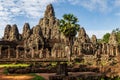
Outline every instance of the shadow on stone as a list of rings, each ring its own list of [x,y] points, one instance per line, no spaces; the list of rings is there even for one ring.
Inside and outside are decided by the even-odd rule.
[[[58,63],[57,67],[57,71],[56,75],[59,75],[68,76],[67,65],[67,63],[63,63],[63,64]]]

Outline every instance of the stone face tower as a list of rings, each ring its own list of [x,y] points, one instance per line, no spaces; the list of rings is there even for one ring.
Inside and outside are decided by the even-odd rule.
[[[29,38],[31,34],[31,32],[30,28],[29,23],[25,23],[23,29],[22,36],[23,40],[25,40]]]
[[[59,35],[59,30],[58,29],[59,23],[58,19],[56,19],[53,7],[50,3],[46,8],[46,10],[43,18],[41,20],[40,18],[39,24],[42,30],[44,38],[47,39],[58,39],[60,34]]]
[[[84,28],[80,28],[80,29],[78,33],[78,42],[83,43],[91,42],[90,41],[88,34],[87,36],[85,29]]]
[[[4,36],[3,39],[6,40],[15,41],[19,41],[20,40],[20,36],[19,31],[16,24],[14,24],[14,26],[13,24],[11,28],[11,25],[7,25],[4,32]]]
[[[92,35],[91,41],[94,45],[95,44],[97,43],[97,39],[95,35]]]
[[[4,32],[4,36],[3,39],[5,40],[9,40],[10,36],[11,25],[7,25]]]
[[[111,33],[109,40],[109,44],[116,45],[117,43],[117,38],[115,33]]]

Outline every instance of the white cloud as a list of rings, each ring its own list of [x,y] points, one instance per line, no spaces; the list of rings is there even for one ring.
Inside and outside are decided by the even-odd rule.
[[[16,7],[17,8],[11,8],[11,13],[15,13],[13,14],[18,13],[20,12],[20,9]]]
[[[106,12],[104,11],[108,10],[108,4],[107,0],[68,0],[71,4],[76,5],[76,4],[82,6],[87,9],[91,11],[96,10],[102,12]]]
[[[120,0],[115,0],[114,4],[116,7],[120,7]]]
[[[113,13],[117,16],[120,16],[120,0],[66,0],[73,5],[78,5],[85,8],[90,11],[93,11],[103,13]]]
[[[4,9],[3,8],[1,4],[0,7],[0,11]]]
[[[32,17],[35,18],[39,16],[43,16],[38,14],[40,14],[40,13],[44,14],[43,13],[47,4],[55,2],[57,2],[57,0],[28,0],[30,1],[26,0],[21,0],[21,2],[20,2],[22,5],[21,9],[25,12],[25,15],[26,13],[28,17]]]
[[[114,14],[117,16],[120,16],[120,12]]]
[[[20,15],[21,13],[25,15],[32,17],[30,18],[35,18],[41,15],[38,14],[43,13],[43,11],[44,11],[47,4],[52,3],[58,1],[56,0],[0,0],[0,11],[1,9],[0,13],[2,13],[1,17],[2,15],[3,17],[3,14],[8,12],[10,16],[11,15],[16,16],[16,15]]]

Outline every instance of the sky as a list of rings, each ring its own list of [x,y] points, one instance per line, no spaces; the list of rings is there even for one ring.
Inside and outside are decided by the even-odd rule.
[[[113,29],[120,28],[120,0],[0,0],[0,37],[2,37],[4,32],[4,29],[7,24],[14,25],[12,24],[17,24],[18,28],[20,33],[22,33],[22,29],[25,22],[29,23],[31,28],[34,26],[38,24],[40,17],[41,19],[44,15],[44,12],[46,8],[47,5],[51,3],[52,4],[53,4],[54,9],[56,17],[56,18],[61,19],[64,14],[68,14],[71,13],[75,15],[79,20],[80,27],[84,27],[88,35],[91,37],[93,34],[97,36],[98,39],[102,38],[104,34],[108,32],[112,32]]]

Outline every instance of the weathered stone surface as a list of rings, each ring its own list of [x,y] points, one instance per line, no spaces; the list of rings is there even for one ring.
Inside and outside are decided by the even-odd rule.
[[[16,24],[15,24],[11,27],[9,40],[12,41],[18,41],[20,37],[18,29]]]
[[[40,25],[43,32],[43,34],[44,38],[49,39],[59,39],[60,33],[59,35],[59,30],[58,29],[59,23],[58,19],[55,18],[55,15],[54,10],[52,5],[51,4],[47,6],[44,16],[41,20],[40,18],[39,25]]]
[[[57,75],[61,75],[68,76],[67,65],[67,63],[62,63],[64,64],[58,64],[57,67]]]
[[[53,4],[49,4],[48,6],[47,4],[46,10],[44,16],[44,17],[48,18],[55,17],[55,14],[54,9],[52,5]]]
[[[31,34],[31,32],[30,28],[29,23],[25,23],[23,28],[22,39],[24,40],[29,38]]]
[[[10,36],[11,25],[8,24],[5,28],[4,35],[3,39],[5,40],[9,40]]]
[[[52,53],[51,51],[52,55],[51,56],[55,58],[55,57],[62,58],[67,57],[67,53],[65,51],[65,45],[59,43],[55,43],[52,49]]]
[[[42,33],[41,29],[39,25],[37,25],[37,26],[33,28],[33,32],[29,38],[28,38],[26,46],[27,44],[29,47],[36,47],[38,50],[38,47],[44,45],[43,36],[42,38]],[[30,45],[28,45],[28,44],[29,44]]]
[[[95,44],[97,43],[97,39],[95,35],[92,35],[91,42]]]
[[[85,29],[84,28],[80,28],[78,35],[78,42],[79,42],[83,43],[90,42],[89,36],[87,35]]]
[[[115,33],[111,33],[109,40],[109,42],[107,43],[115,45],[117,44],[117,38]]]

